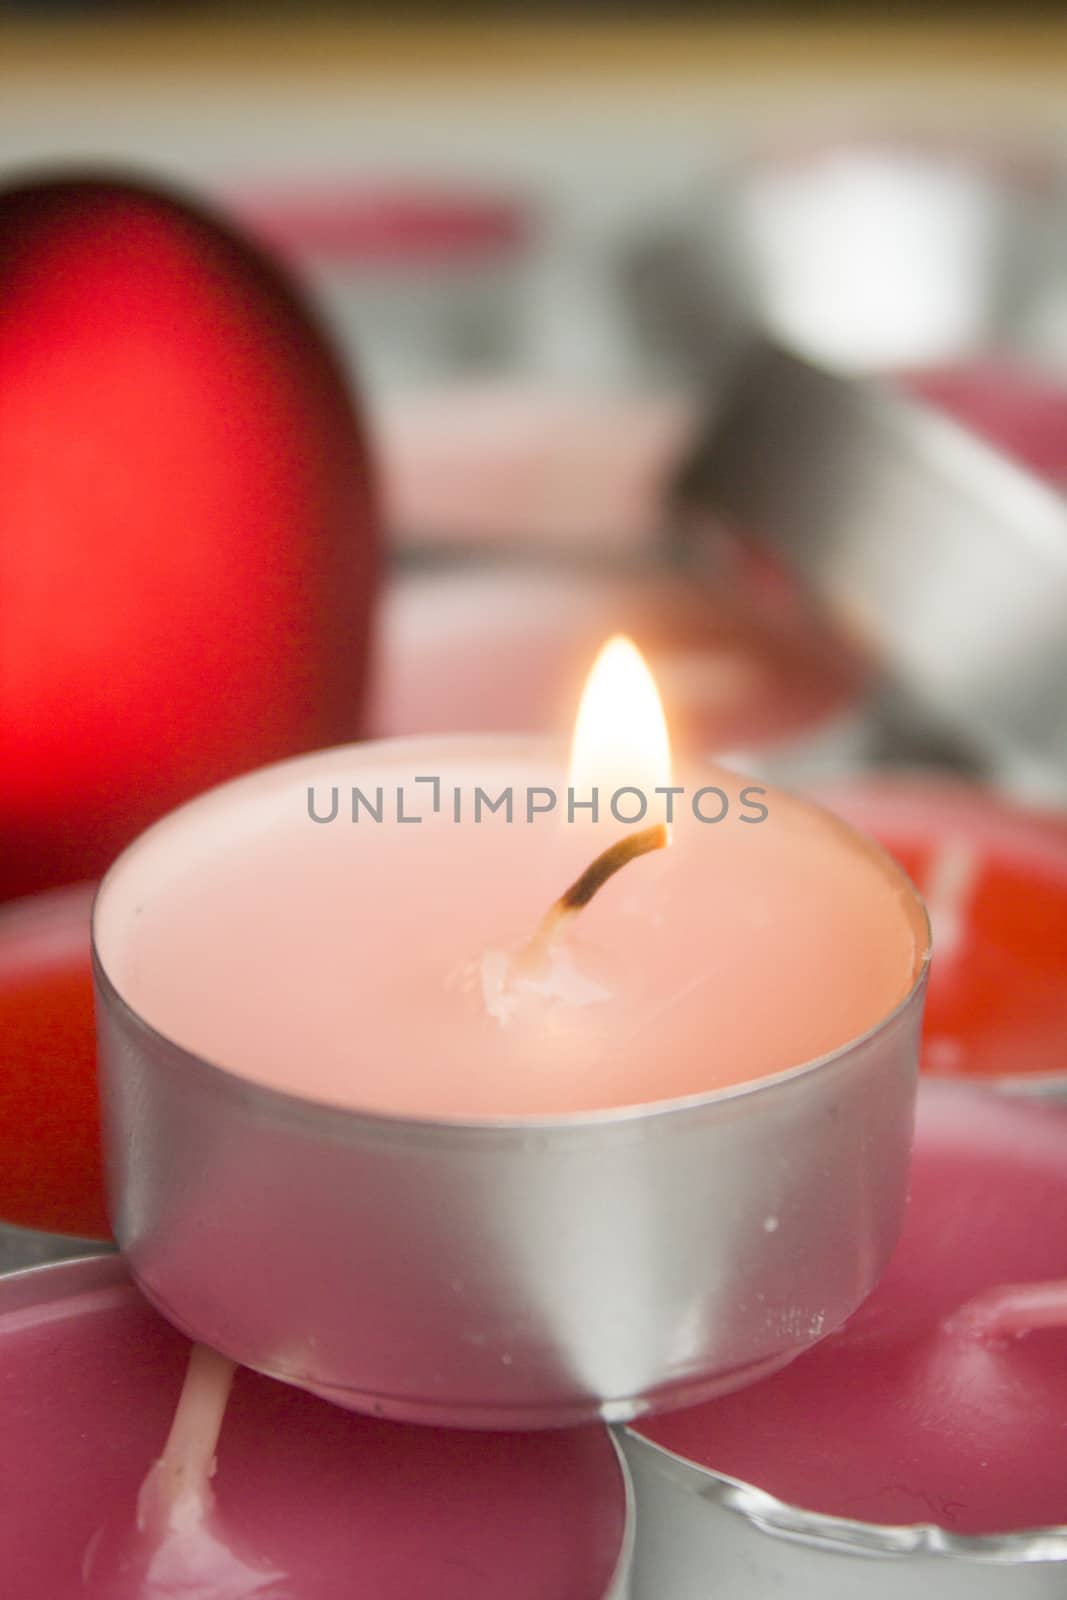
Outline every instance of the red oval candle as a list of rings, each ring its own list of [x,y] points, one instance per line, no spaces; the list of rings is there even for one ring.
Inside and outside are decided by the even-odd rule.
[[[880,1286],[844,1327],[774,1378],[713,1403],[637,1424],[637,1432],[685,1458],[758,1487],[806,1510],[881,1524],[934,1523],[958,1533],[979,1535],[1067,1523],[1064,1441],[1067,1436],[1067,1325],[1009,1339],[988,1338],[957,1313],[969,1302],[996,1286],[1067,1277],[1067,1114],[1055,1107],[1008,1100],[962,1085],[927,1082],[921,1088],[910,1207],[901,1242]]]
[[[105,1239],[110,1232],[104,1205],[96,1073],[96,1054],[89,947],[92,886],[77,886],[0,906],[0,1219],[23,1226]]]
[[[287,1577],[263,1593],[327,1600],[355,1593],[415,1600],[605,1600],[625,1540],[625,1484],[608,1434],[597,1429],[528,1435],[488,1434],[406,1427],[346,1412],[289,1387],[239,1371],[219,1442],[214,1490],[219,1520],[233,1549],[252,1566]],[[113,1552],[131,1528],[140,1484],[163,1446],[181,1387],[190,1346],[123,1281],[117,1261],[43,1269],[33,1305],[10,1310],[20,1280],[9,1278],[0,1293],[0,1506],[9,1526],[3,1540],[4,1600],[39,1600],[82,1593],[83,1561],[95,1595],[127,1595]],[[216,1590],[153,1587],[152,1597],[193,1594],[200,1600]]]
[[[358,734],[375,564],[376,526],[365,440],[335,358],[293,286],[264,256],[221,223],[184,201],[131,182],[63,179],[16,187],[0,196],[0,576],[4,608],[0,693],[0,826],[8,846],[0,873],[0,898],[94,877],[137,832],[184,797],[265,761],[348,739]]]
[[[1067,815],[1034,810],[977,787],[940,778],[878,776],[842,782],[819,792],[824,803],[875,837],[901,862],[927,900],[933,928],[934,950],[925,1015],[923,1066],[929,1072],[1000,1076],[1061,1073],[1067,1070],[1067,986],[1063,983],[1067,942]]]

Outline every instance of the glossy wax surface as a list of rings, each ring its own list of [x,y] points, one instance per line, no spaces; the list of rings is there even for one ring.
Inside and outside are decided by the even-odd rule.
[[[684,1457],[749,1482],[797,1506],[828,1514],[886,1524],[936,1523],[958,1533],[980,1535],[1067,1522],[1064,1440],[1067,1435],[1067,1329],[1048,1329],[1006,1342],[989,1341],[951,1323],[954,1312],[973,1296],[998,1285],[1067,1277],[1067,1113],[1044,1105],[1010,1102],[965,1086],[927,1082],[921,1088],[910,1206],[901,1243],[878,1289],[843,1328],[775,1377],[743,1393],[642,1424],[638,1431]]]
[[[934,954],[927,995],[923,1049],[923,1069],[934,1073],[984,1076],[1067,1072],[1067,985],[1063,982],[1067,942],[1067,815],[1029,810],[979,788],[916,777],[857,781],[824,793],[824,802],[879,839],[907,870],[927,899],[933,924]]]
[[[287,1386],[241,1371],[224,1421],[214,1485],[221,1530],[250,1566],[285,1575],[262,1593],[288,1600],[336,1600],[345,1595],[413,1600],[600,1600],[619,1557],[625,1514],[623,1486],[610,1440],[600,1429],[531,1435],[479,1434],[399,1426],[348,1413]],[[85,1552],[97,1595],[127,1594],[116,1571],[108,1577],[109,1553],[130,1529],[140,1483],[163,1445],[182,1383],[189,1346],[127,1286],[65,1296],[60,1286],[53,1297],[25,1311],[0,1313],[0,1542],[5,1600],[69,1600],[81,1593]],[[166,1600],[216,1600],[209,1587],[166,1589]]]
[[[160,1033],[216,1063],[275,1088],[352,1107],[443,1118],[549,1114],[647,1103],[744,1083],[815,1059],[871,1029],[906,997],[921,966],[926,928],[909,883],[888,859],[829,815],[778,792],[764,795],[765,820],[742,822],[743,778],[704,768],[690,785],[719,786],[729,808],[721,823],[702,824],[680,804],[671,847],[633,862],[603,888],[570,929],[561,991],[531,996],[519,1015],[504,1023],[485,1004],[484,956],[522,948],[555,898],[624,827],[483,815],[480,824],[452,822],[452,787],[516,790],[541,785],[565,792],[566,774],[531,747],[488,742],[354,747],[267,771],[208,796],[144,837],[113,871],[101,893],[96,931],[102,962],[122,997]],[[350,820],[348,798],[353,783],[394,805],[395,785],[405,785],[408,806],[427,813],[422,825]],[[327,816],[334,785],[340,808],[332,824],[308,820],[308,783]],[[430,792],[412,784],[413,773],[442,777],[442,811],[433,817]],[[714,817],[723,803],[709,792],[701,807]]]

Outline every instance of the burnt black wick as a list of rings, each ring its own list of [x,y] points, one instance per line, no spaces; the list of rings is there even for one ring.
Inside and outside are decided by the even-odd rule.
[[[666,847],[669,838],[666,824],[658,824],[621,839],[603,851],[570,886],[558,900],[552,910],[561,914],[578,911],[586,906],[609,879],[630,862],[645,854]]]
[[[541,963],[566,926],[594,897],[605,884],[628,863],[648,853],[666,847],[670,841],[669,828],[664,824],[658,824],[621,838],[597,856],[551,907],[530,942],[521,953],[518,960],[519,967],[527,970]]]

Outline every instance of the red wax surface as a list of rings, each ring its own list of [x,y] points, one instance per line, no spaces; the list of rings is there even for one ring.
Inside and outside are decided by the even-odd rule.
[[[625,1511],[623,1485],[609,1437],[598,1429],[525,1435],[483,1434],[402,1426],[356,1415],[271,1380],[241,1370],[222,1429],[214,1487],[221,1526],[243,1556],[288,1578],[261,1592],[291,1600],[341,1600],[348,1595],[380,1600],[595,1600],[604,1594],[620,1553]],[[82,1559],[97,1536],[92,1594],[127,1599],[120,1579],[108,1580],[109,1553],[132,1523],[138,1487],[166,1439],[190,1346],[129,1287],[105,1288],[65,1299],[60,1277],[55,1299],[34,1309],[0,1314],[0,1540],[3,1600],[69,1600],[82,1593]],[[203,1600],[209,1589],[187,1591]]]
[[[910,374],[901,381],[910,393],[938,408],[1039,475],[1060,486],[1067,486],[1067,385],[1039,372],[1028,369],[1012,358],[989,359]]]
[[[821,790],[819,799],[884,844],[909,873],[930,905],[934,936],[925,1022],[923,1066],[929,1072],[986,1076],[1067,1072],[1067,815],[1029,810],[981,789],[938,779],[871,777]],[[955,907],[942,907],[937,883],[940,865],[951,850],[964,868]]]
[[[922,1085],[909,1212],[901,1243],[880,1286],[846,1326],[778,1375],[742,1393],[640,1424],[637,1431],[680,1455],[753,1484],[792,1504],[822,1513],[886,1524],[936,1523],[960,1534],[988,1534],[1067,1522],[1064,1442],[1067,1437],[1067,1328],[1049,1329],[1000,1344],[950,1324],[953,1313],[970,1298],[993,1286],[1067,1277],[1067,1112],[1047,1105],[1006,1100],[967,1086],[927,1081]]]
[[[0,898],[97,876],[125,843],[157,816],[209,785],[266,762],[357,735],[375,564],[376,526],[365,440],[334,356],[286,277],[239,236],[180,200],[120,182],[63,180],[14,189],[0,196],[0,657],[0,829],[5,841]]]
[[[110,1231],[104,1206],[96,1070],[96,1054],[89,949],[92,887],[76,886],[0,907],[0,1221],[81,1236],[107,1238]]]

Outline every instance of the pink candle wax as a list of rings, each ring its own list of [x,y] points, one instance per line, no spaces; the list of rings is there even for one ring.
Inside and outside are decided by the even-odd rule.
[[[654,568],[527,560],[456,563],[451,569],[400,572],[385,596],[372,694],[371,728],[389,736],[452,731],[566,733],[584,674],[600,641],[615,628],[631,634],[650,661],[667,707],[669,722],[681,745],[706,752],[797,737],[848,711],[860,692],[863,674],[853,655],[830,639],[810,614],[778,609],[769,617],[750,598],[716,577],[670,575]]]
[[[637,1425],[640,1433],[682,1457],[757,1486],[787,1502],[815,1512],[884,1524],[935,1523],[961,1534],[979,1535],[1067,1523],[1064,1439],[1067,1434],[1067,1326],[1040,1329],[1023,1337],[991,1338],[957,1312],[995,1286],[1059,1279],[1067,1275],[1067,1115],[1053,1107],[1003,1100],[965,1086],[926,1082],[921,1089],[910,1207],[901,1243],[881,1285],[846,1325],[780,1374],[743,1393]],[[1060,1318],[1064,1320],[1067,1294],[1060,1293]]]
[[[542,1600],[597,1600],[608,1595],[625,1536],[626,1494],[611,1440],[598,1429],[530,1435],[469,1433],[405,1427],[358,1416],[244,1370],[238,1373],[219,1442],[214,1491],[229,1558],[219,1555],[218,1579],[192,1588],[132,1589],[124,1563],[137,1553],[132,1529],[140,1484],[163,1446],[181,1388],[190,1345],[147,1306],[112,1260],[50,1268],[0,1284],[0,1380],[4,1425],[0,1433],[0,1543],[4,1600],[56,1600],[85,1592],[114,1600],[226,1600],[252,1593],[305,1600],[394,1595],[405,1600]],[[251,1575],[276,1574],[265,1587],[231,1587],[240,1560]]]
[[[602,889],[573,924],[551,984],[509,1021],[490,1001],[485,956],[521,950],[554,900],[604,847],[628,831],[616,820],[568,823],[557,812],[526,821],[529,795],[559,794],[565,812],[568,774],[538,745],[485,740],[357,745],[265,770],[204,796],[143,836],[100,890],[96,932],[102,963],[121,996],[157,1031],[200,1056],[276,1089],[352,1108],[431,1118],[548,1115],[669,1100],[777,1074],[833,1051],[873,1028],[904,1000],[922,972],[927,937],[921,910],[900,870],[864,839],[816,808],[713,767],[679,775],[672,846],[634,862]],[[504,810],[471,818],[476,788],[495,798],[510,787],[515,803],[511,824]],[[375,801],[380,787],[383,821],[351,820],[353,788]],[[396,821],[398,788],[408,815],[423,815],[417,826]],[[441,810],[432,811],[432,787],[415,776],[438,778]],[[309,819],[309,788],[318,814],[331,822]],[[453,820],[457,790],[464,821]]]
[[[689,406],[670,396],[617,393],[582,394],[545,386],[470,381],[392,398],[381,411],[379,423],[386,522],[400,543],[450,541],[490,544],[524,540],[536,545],[636,549],[648,546],[662,528],[662,502],[670,472],[685,449],[693,422]]]
[[[939,778],[860,778],[822,791],[823,802],[879,839],[904,866],[925,896],[931,916],[935,951],[927,997],[923,1061],[926,1071],[993,1076],[1063,1073],[1067,1068],[1067,994],[1064,983],[1064,953],[1067,949],[1067,815],[1032,810],[975,787]]]

